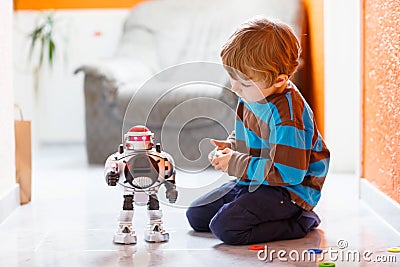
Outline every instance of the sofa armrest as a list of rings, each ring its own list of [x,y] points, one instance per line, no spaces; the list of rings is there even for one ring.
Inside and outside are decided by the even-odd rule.
[[[85,82],[84,90],[86,95],[91,94],[101,94],[107,104],[112,106],[116,105],[118,94],[126,94],[130,95],[134,92],[124,92],[127,84],[133,84],[137,85],[137,88],[149,78],[152,76],[150,69],[144,64],[142,62],[129,59],[113,58],[114,59],[105,60],[89,64],[82,65],[74,71],[74,75],[82,71],[85,75],[85,80],[91,80],[98,86],[88,86],[91,84]],[[87,92],[92,91],[94,92]]]
[[[136,83],[143,82],[151,76],[152,72],[148,66],[141,62],[137,60],[121,58],[111,58],[113,59],[104,60],[92,63],[82,65],[74,71],[74,75],[82,71],[87,75],[91,75],[101,77],[109,81],[114,81],[117,85],[129,83],[134,82]]]

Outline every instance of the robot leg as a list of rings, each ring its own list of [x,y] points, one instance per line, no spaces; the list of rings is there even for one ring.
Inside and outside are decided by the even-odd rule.
[[[133,194],[129,194],[131,195],[124,195],[124,202],[123,209],[120,213],[120,215],[118,219],[119,223],[119,227],[114,235],[114,240],[113,238],[114,243],[121,244],[135,244],[137,241],[136,233],[134,229],[132,227],[132,221],[134,212],[133,203],[133,198],[134,198]]]
[[[149,223],[145,232],[145,240],[148,242],[164,242],[169,240],[169,234],[163,227],[162,216],[162,212],[159,208],[159,202],[156,194],[152,194],[149,196],[148,209]]]

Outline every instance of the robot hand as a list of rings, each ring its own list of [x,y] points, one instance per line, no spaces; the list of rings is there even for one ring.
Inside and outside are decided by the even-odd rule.
[[[175,203],[177,199],[178,194],[178,190],[177,192],[176,187],[174,181],[165,181],[164,186],[165,184],[166,190],[166,197],[169,201],[171,203]]]
[[[166,197],[169,201],[171,203],[175,203],[177,199],[178,193],[178,192],[174,187],[173,189],[167,190],[166,193]]]
[[[117,183],[119,179],[119,174],[113,171],[111,171],[107,173],[106,178],[107,184],[110,186],[116,186]]]

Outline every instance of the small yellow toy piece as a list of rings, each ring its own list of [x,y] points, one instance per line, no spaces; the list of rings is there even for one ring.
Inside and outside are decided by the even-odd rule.
[[[389,248],[388,247],[387,252],[395,253],[399,253],[400,251],[400,247],[391,247],[393,248]]]

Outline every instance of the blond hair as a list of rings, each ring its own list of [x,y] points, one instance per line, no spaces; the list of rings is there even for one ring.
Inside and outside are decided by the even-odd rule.
[[[285,23],[258,17],[247,21],[239,27],[223,46],[220,55],[227,71],[234,78],[238,76],[245,79],[251,79],[255,81],[264,80],[268,87],[272,86],[279,75],[284,74],[288,75],[289,77],[295,73],[299,65],[299,59],[301,51],[300,43],[290,26]]]

